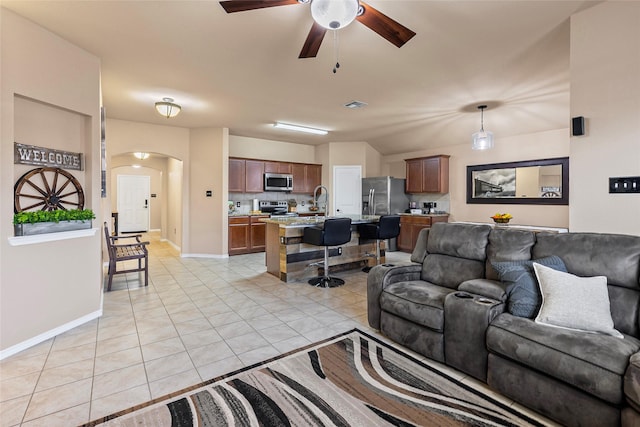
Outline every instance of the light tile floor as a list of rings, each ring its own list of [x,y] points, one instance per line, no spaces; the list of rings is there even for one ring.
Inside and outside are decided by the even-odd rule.
[[[89,421],[272,357],[357,327],[376,335],[368,326],[366,316],[366,274],[358,270],[337,274],[347,282],[343,287],[329,289],[315,288],[304,282],[286,284],[265,272],[264,253],[235,256],[227,259],[181,258],[178,252],[155,233],[150,233],[145,237],[151,241],[149,286],[144,288],[137,272],[115,276],[111,292],[104,294],[104,308],[102,317],[46,341],[0,362],[0,426],[74,426]],[[408,253],[388,252],[386,261],[408,261]],[[449,370],[458,378],[475,384],[474,380],[458,372]]]

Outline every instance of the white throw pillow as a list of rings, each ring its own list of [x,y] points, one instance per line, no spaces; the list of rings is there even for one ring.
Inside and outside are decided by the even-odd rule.
[[[622,334],[615,329],[610,310],[610,303],[607,286],[607,280],[606,276],[586,277],[580,277],[534,263],[534,269],[539,283],[542,296],[542,305],[535,321],[537,323],[574,330],[596,333],[601,333],[623,338]]]

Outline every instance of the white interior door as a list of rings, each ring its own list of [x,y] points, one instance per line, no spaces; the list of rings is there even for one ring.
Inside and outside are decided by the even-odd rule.
[[[150,176],[117,175],[117,201],[119,232],[146,232],[149,228],[149,207],[150,185]]]
[[[353,166],[334,166],[333,171],[333,176],[334,200],[332,212],[335,215],[360,215],[362,211],[361,203],[362,185],[361,165],[355,165]]]

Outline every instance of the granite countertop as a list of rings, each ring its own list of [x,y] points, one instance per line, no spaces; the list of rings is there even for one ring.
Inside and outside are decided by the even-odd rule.
[[[270,213],[267,212],[263,213],[249,212],[245,213],[237,212],[229,212],[228,215],[229,217],[248,216],[270,216]],[[298,211],[298,215],[310,215],[308,214],[314,215],[318,214],[320,215],[324,215],[324,211],[318,212],[306,211],[302,212]]]
[[[261,222],[277,224],[282,228],[287,228],[304,227],[312,225],[321,224],[325,221],[325,217],[321,215],[316,217],[288,217],[266,218],[259,219]],[[377,222],[380,216],[375,215],[345,215],[338,217],[328,217],[331,218],[343,218],[347,217],[352,219],[352,224],[368,223]]]
[[[261,214],[253,213],[247,213],[233,212],[229,212],[228,215],[229,217],[248,216],[269,216],[269,213],[259,213]]]

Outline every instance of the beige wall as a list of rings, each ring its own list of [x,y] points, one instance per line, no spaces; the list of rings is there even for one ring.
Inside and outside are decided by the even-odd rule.
[[[605,2],[571,17],[571,116],[585,116],[587,135],[571,138],[570,199],[570,221],[572,231],[607,232],[640,235],[640,194],[608,194],[608,177],[640,176],[640,2]]]
[[[367,143],[365,143],[365,159],[366,163],[363,169],[363,178],[370,177],[383,176],[381,166],[382,162],[382,158],[381,154]]]
[[[183,232],[187,232],[183,228],[183,215],[188,215],[188,210],[186,213],[183,208],[185,204],[183,195],[184,193],[184,162],[173,158],[168,158],[167,163],[168,168],[167,179],[167,229],[165,238],[180,250],[184,250],[183,244]]]
[[[229,157],[251,158],[289,162],[308,163],[316,163],[314,146],[263,139],[229,135]]]
[[[330,194],[334,194],[333,183],[333,166],[362,166],[362,177],[370,177],[382,175],[382,156],[366,142],[332,142],[316,147],[316,162],[323,164],[322,173],[322,182],[329,190]]]
[[[467,141],[463,144],[384,157],[382,170],[397,178],[406,178],[405,159],[441,154],[450,154],[450,164],[449,187],[451,221],[490,222],[489,217],[497,212],[510,212],[514,217],[512,224],[520,224],[559,227],[569,227],[569,210],[568,206],[471,204],[466,204],[466,166],[561,157],[569,156],[569,129],[556,130],[507,138],[496,138],[494,149],[485,151],[475,151],[471,149],[471,143]]]
[[[189,170],[190,178],[190,213],[189,222],[191,229],[191,243],[189,251],[185,256],[222,256],[228,254],[228,214],[227,200],[228,196],[228,154],[229,138],[227,129],[201,129],[192,129],[190,140],[191,166]],[[212,191],[212,197],[205,197],[208,190]]]
[[[26,167],[13,164],[13,141],[57,149],[72,149],[85,154],[85,171],[73,173],[81,179],[85,196],[85,207],[93,209],[98,214],[93,226],[98,228],[102,221],[100,191],[100,64],[99,59],[5,9],[0,8],[1,77],[0,186],[0,254],[0,359],[96,317],[101,314],[102,283],[101,233],[98,229],[93,236],[15,246],[9,243],[24,242],[24,238],[14,239],[12,226],[13,204],[13,188],[16,178]]]

